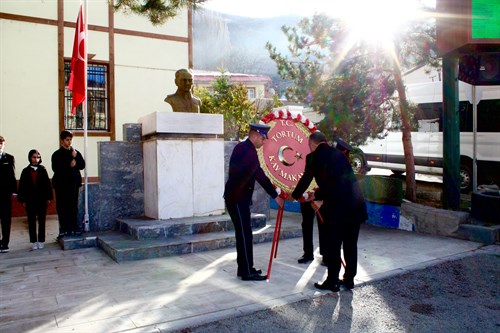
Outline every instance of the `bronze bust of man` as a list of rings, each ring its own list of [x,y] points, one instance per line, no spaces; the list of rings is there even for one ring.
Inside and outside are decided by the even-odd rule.
[[[167,96],[164,101],[170,104],[174,112],[191,112],[198,113],[200,112],[201,100],[192,94],[193,76],[191,72],[187,69],[179,69],[175,74],[175,83],[177,87],[177,91],[173,94]]]

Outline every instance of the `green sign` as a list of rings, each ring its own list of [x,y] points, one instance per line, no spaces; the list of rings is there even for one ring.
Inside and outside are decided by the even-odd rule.
[[[500,39],[500,0],[472,0],[472,14],[471,35],[473,39]]]

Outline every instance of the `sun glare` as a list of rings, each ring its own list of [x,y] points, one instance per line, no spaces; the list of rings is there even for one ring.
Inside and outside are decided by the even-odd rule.
[[[398,30],[406,23],[417,18],[420,14],[418,0],[361,0],[341,1],[337,0],[332,3],[330,10],[334,15],[345,21],[351,30],[352,38],[356,40],[361,40],[373,44],[390,44]]]

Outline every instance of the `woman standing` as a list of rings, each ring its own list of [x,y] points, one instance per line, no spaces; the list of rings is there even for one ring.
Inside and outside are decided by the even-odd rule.
[[[45,237],[45,227],[47,207],[49,202],[53,199],[52,186],[45,167],[41,165],[42,161],[40,153],[34,149],[29,151],[28,158],[30,164],[25,168],[22,171],[19,183],[18,200],[25,207],[28,220],[30,241],[32,244],[32,250],[41,249],[44,247]],[[38,236],[36,230],[36,223],[38,217]]]

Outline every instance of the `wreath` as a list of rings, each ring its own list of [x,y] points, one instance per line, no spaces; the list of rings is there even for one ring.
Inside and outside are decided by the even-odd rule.
[[[273,121],[278,120],[292,120],[295,122],[300,122],[308,129],[309,133],[313,133],[317,131],[317,128],[311,120],[301,114],[295,114],[286,109],[275,109],[270,113],[263,117],[260,121],[261,124],[267,124]],[[312,196],[313,196],[318,187],[314,187],[311,191],[304,192],[302,196],[299,200],[299,202],[305,202]],[[276,191],[281,198],[286,199],[287,195],[286,191],[278,186],[274,185]]]

